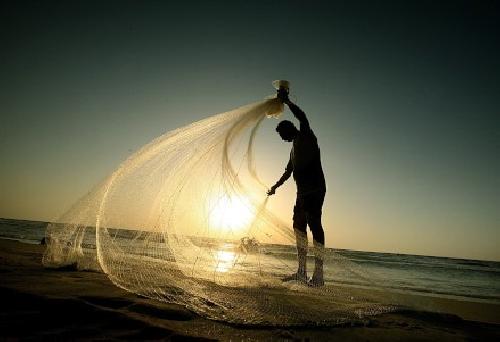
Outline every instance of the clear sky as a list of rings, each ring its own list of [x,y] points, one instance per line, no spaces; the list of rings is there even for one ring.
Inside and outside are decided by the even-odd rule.
[[[500,260],[500,9],[497,1],[330,1],[199,1],[4,1],[0,6],[1,47],[0,52],[0,217],[51,221],[119,165],[128,155],[160,134],[199,119],[262,99],[273,92],[269,82],[278,78],[291,80],[294,99],[305,110],[320,143],[328,188],[323,217],[328,247]],[[269,182],[274,182],[282,173],[290,149],[275,135],[267,137],[274,162],[265,164]],[[291,203],[293,184],[288,184],[281,196]],[[269,121],[264,132],[271,134],[276,122]]]

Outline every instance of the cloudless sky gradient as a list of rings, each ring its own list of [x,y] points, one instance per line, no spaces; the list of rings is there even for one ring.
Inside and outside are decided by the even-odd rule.
[[[363,250],[500,260],[500,14],[498,1],[330,1],[305,1],[4,1],[0,6],[1,47],[0,52],[0,217],[42,220],[53,220],[119,165],[128,155],[164,132],[223,111],[260,100],[273,92],[270,82],[275,79],[291,80],[292,98],[306,112],[320,143],[328,190],[323,214],[327,246]],[[273,131],[276,121],[268,120],[260,137],[267,143],[265,174],[270,185],[279,178],[287,161],[290,145],[284,144]],[[294,187],[291,181],[273,200],[287,202],[290,222]]]

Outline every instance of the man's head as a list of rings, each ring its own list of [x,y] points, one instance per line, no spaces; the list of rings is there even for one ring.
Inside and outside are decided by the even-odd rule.
[[[276,130],[283,140],[291,143],[296,136],[298,132],[297,128],[295,126],[292,122],[287,120],[283,120],[277,125]]]

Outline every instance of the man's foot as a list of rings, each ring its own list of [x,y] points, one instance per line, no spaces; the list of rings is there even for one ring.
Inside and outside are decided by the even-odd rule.
[[[321,274],[316,274],[316,273],[308,280],[307,285],[311,287],[320,287],[324,286],[324,282],[323,275]]]
[[[283,277],[282,280],[284,282],[291,281],[295,281],[300,282],[306,284],[307,282],[307,274],[295,273],[291,274],[291,275]]]

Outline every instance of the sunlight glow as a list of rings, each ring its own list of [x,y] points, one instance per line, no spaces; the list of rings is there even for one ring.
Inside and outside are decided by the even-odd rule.
[[[209,215],[210,226],[218,229],[227,230],[235,230],[240,231],[247,227],[250,223],[253,215],[250,209],[250,204],[247,199],[241,197],[224,195],[216,201],[214,206]]]

